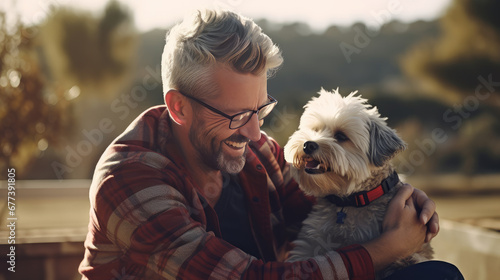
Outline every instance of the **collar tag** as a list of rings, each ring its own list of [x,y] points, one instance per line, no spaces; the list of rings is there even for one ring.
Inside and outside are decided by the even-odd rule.
[[[347,215],[344,211],[343,213],[343,207],[342,210],[338,212],[337,213],[337,218],[336,223],[339,224],[344,224],[344,221]]]

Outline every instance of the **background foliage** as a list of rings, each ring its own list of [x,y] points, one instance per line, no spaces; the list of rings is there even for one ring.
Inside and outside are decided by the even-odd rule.
[[[1,89],[0,96],[0,165],[4,171],[7,166],[14,166],[20,170],[35,158],[47,149],[49,145],[57,144],[60,138],[65,135],[64,130],[70,123],[72,117],[63,117],[64,112],[66,112],[68,105],[63,96],[63,91],[60,87],[48,85],[43,76],[36,54],[36,44],[34,39],[29,36],[25,27],[18,23],[12,28],[8,28],[5,12],[0,12],[0,85]]]

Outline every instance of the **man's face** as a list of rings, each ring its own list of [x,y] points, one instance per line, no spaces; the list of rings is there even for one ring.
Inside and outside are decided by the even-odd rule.
[[[258,141],[260,137],[260,124],[255,113],[248,123],[237,129],[229,129],[230,120],[202,106],[195,106],[193,121],[189,134],[191,143],[205,165],[210,168],[234,174],[241,171],[245,163],[245,156],[249,140]],[[229,115],[233,115],[246,110],[255,110],[268,102],[267,93],[267,79],[265,73],[258,76],[251,74],[241,74],[218,65],[214,73],[214,81],[218,89],[216,98],[203,101],[215,108]]]

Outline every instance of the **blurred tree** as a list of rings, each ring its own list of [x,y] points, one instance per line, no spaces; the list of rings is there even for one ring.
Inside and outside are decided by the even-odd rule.
[[[18,175],[22,177],[22,172],[32,159],[52,145],[58,143],[58,138],[69,125],[72,119],[63,117],[68,105],[65,95],[65,91],[60,88],[47,88],[42,76],[35,51],[35,37],[28,36],[25,27],[17,21],[13,26],[7,23],[6,13],[0,10],[0,142],[0,170],[4,171],[8,168],[15,168]],[[2,171],[0,178],[6,178],[6,174]]]
[[[47,63],[53,79],[71,86],[77,86],[85,96],[112,97],[117,91],[128,85],[126,81],[130,79],[130,74],[134,61],[137,37],[131,14],[126,7],[118,3],[118,1],[112,0],[107,5],[102,15],[94,15],[88,12],[77,10],[62,6],[52,7],[51,11],[41,28],[45,53],[47,57]]]
[[[129,86],[128,80],[134,63],[136,41],[136,33],[131,15],[127,9],[116,1],[112,0],[107,5],[103,12],[96,15],[59,6],[53,6],[42,24],[29,30],[18,21],[14,26],[7,24],[6,13],[0,15],[0,149],[0,168],[15,167],[20,179],[42,172],[47,179],[53,177],[50,163],[59,162],[66,163],[67,151],[82,136],[78,132],[86,123],[93,129],[103,116],[99,113],[109,111],[109,104],[101,98],[116,96],[117,91]],[[99,153],[98,149],[92,149],[92,153]],[[78,170],[87,168],[82,164]],[[34,167],[44,171],[32,170]]]
[[[424,82],[433,93],[439,92],[445,95],[438,96],[453,102],[460,102],[466,96],[475,94],[482,99],[488,98],[488,103],[500,106],[500,18],[497,13],[500,9],[500,0],[454,0],[441,21],[443,34],[435,40],[429,40],[418,45],[409,52],[403,59],[403,67],[408,74]]]

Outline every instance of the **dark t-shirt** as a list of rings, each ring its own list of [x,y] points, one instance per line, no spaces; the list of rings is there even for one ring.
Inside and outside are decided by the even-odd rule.
[[[254,239],[247,210],[247,206],[245,200],[245,195],[243,190],[238,182],[238,179],[236,175],[223,174],[223,178],[224,178],[222,191],[219,199],[214,208],[218,216],[222,239],[239,248],[249,254],[257,258],[261,258],[258,248]]]

